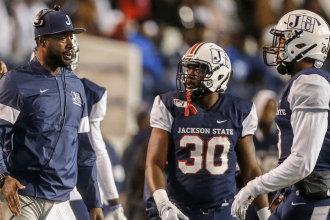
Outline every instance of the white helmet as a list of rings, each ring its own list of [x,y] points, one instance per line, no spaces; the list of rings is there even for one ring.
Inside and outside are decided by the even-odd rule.
[[[290,63],[298,62],[307,57],[315,60],[314,65],[315,67],[320,68],[326,58],[329,47],[329,39],[330,33],[329,26],[325,20],[322,17],[315,13],[307,10],[295,10],[284,15],[270,32],[270,33],[274,35],[272,46],[267,46],[263,48],[264,61],[267,66],[285,65],[285,63]],[[286,41],[284,47],[280,48],[279,41],[281,36],[285,38]]]
[[[200,68],[205,67],[204,77],[201,81],[201,86],[198,88],[192,90],[196,91],[200,95],[204,93],[211,92],[223,92],[227,89],[227,84],[231,76],[232,72],[230,60],[226,52],[220,47],[213,43],[208,43],[202,42],[196,44],[188,50],[186,54],[182,58],[178,65],[178,69],[176,78],[177,82],[177,87],[178,91],[183,92],[186,90],[187,68],[189,64],[195,65],[199,65]],[[192,93],[193,97],[195,95]]]

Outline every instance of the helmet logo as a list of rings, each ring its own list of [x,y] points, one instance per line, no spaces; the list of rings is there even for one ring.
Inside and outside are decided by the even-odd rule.
[[[323,45],[321,52],[325,54],[327,54],[328,50],[328,47],[324,46]]]
[[[313,33],[314,27],[316,21],[320,26],[320,22],[316,19],[310,16],[304,15],[290,15],[288,19],[288,29],[297,29],[307,31],[311,33]]]
[[[229,67],[229,62],[230,62],[228,57],[226,53],[222,50],[221,50],[214,48],[209,49],[211,50],[212,62],[214,64],[222,64],[222,65],[227,67],[228,69]]]

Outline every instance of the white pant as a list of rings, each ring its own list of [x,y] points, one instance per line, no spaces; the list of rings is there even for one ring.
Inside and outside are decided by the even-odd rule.
[[[21,215],[17,217],[16,216],[12,219],[15,220],[46,220],[47,216],[54,205],[57,204],[61,203],[61,201],[54,201],[43,199],[31,197],[27,196],[19,195],[19,199],[21,204],[22,209],[21,210]],[[13,215],[9,209],[7,205],[3,195],[1,191],[0,192],[0,220],[9,220]]]

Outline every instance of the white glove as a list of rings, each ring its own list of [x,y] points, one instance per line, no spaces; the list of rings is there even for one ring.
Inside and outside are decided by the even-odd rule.
[[[246,209],[247,211],[249,205],[253,202],[254,198],[249,191],[247,185],[240,190],[238,194],[234,197],[235,199],[232,205],[231,210],[231,215],[239,220],[245,220],[246,213]]]
[[[163,220],[179,220],[179,218],[183,220],[189,220],[189,218],[182,213],[176,206],[169,201],[166,191],[163,189],[157,189],[153,194],[154,199],[156,203],[160,216],[162,219]]]
[[[122,208],[121,204],[111,207],[111,210],[110,211],[112,215],[114,220],[127,220],[126,216],[125,218],[123,207]]]
[[[182,213],[176,206],[169,201],[164,201],[158,204],[157,203],[157,208],[160,214],[160,216],[162,219],[163,220],[179,220],[179,218],[183,220],[189,220],[189,218]]]

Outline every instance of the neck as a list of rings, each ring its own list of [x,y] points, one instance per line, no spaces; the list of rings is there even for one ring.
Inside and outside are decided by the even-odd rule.
[[[59,72],[61,68],[48,61],[47,63],[47,59],[43,56],[43,54],[37,51],[36,56],[37,59],[43,67],[47,70],[53,75],[57,75]]]
[[[216,103],[219,98],[219,96],[218,92],[215,92],[211,93],[204,95],[198,99],[196,99],[194,100],[200,108],[205,109],[203,110],[208,110]]]
[[[299,72],[303,70],[303,69],[310,68],[314,66],[314,63],[313,62],[309,62],[302,61],[295,63],[293,67],[292,73],[290,74],[291,76],[292,77],[298,73]]]

